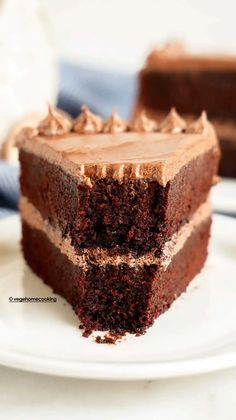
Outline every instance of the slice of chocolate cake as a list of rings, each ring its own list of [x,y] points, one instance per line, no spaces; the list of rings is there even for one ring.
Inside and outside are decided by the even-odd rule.
[[[108,330],[116,333],[143,332],[185,289],[191,279],[200,271],[206,258],[211,219],[211,212],[208,196],[217,169],[219,154],[217,139],[213,128],[204,114],[193,124],[188,126],[173,109],[159,127],[143,113],[134,121],[133,128],[114,113],[104,122],[83,106],[80,116],[73,122],[63,114],[51,109],[48,116],[39,125],[38,129],[25,128],[18,137],[18,146],[20,150],[21,176],[21,195],[20,206],[23,233],[22,242],[23,253],[28,264],[56,292],[64,296],[73,307],[86,330]]]
[[[139,91],[134,113],[135,115],[139,114],[141,109],[145,108],[150,117],[159,120],[169,111],[170,107],[175,106],[183,114],[185,119],[189,121],[194,118],[200,113],[202,109],[206,109],[210,119],[215,127],[219,139],[222,152],[222,157],[219,170],[220,174],[224,176],[236,177],[236,60],[236,56],[224,55],[207,55],[191,54],[186,51],[181,44],[169,43],[163,49],[153,50],[147,59],[146,63],[139,76]]]

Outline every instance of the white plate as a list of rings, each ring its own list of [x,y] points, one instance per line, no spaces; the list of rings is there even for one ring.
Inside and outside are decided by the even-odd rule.
[[[221,212],[235,214],[236,216],[236,179],[224,178],[222,178],[219,183],[212,188],[212,193],[211,191],[212,198],[213,210]]]
[[[117,345],[96,344],[92,338],[83,338],[78,327],[78,321],[71,308],[62,298],[58,297],[57,303],[9,303],[9,297],[33,297],[54,296],[49,288],[27,268],[22,258],[19,247],[20,231],[19,220],[16,216],[0,221],[0,364],[32,371],[74,377],[109,379],[141,379],[171,377],[212,371],[236,365],[236,220],[216,215],[214,219],[209,258],[203,271],[191,284],[188,289],[172,306],[165,314],[160,317],[144,336],[139,337],[129,336]]]

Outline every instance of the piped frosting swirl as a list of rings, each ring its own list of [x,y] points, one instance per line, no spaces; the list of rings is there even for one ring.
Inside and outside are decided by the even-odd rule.
[[[104,122],[102,118],[92,113],[86,105],[82,106],[80,115],[73,121],[66,113],[53,109],[49,104],[48,115],[39,124],[37,128],[32,129],[32,133],[29,133],[27,137],[34,138],[37,134],[48,137],[53,136],[55,137],[65,135],[73,131],[79,134],[87,134],[91,135],[96,134],[100,135],[105,134],[120,134],[128,132],[145,133],[152,133],[157,132],[167,134],[179,134],[184,132],[190,134],[207,134],[208,130],[211,125],[207,117],[206,111],[203,111],[198,119],[187,126],[186,121],[179,115],[173,106],[164,120],[159,124],[154,120],[148,117],[145,110],[142,110],[138,117],[134,120],[132,124],[120,118],[114,110],[108,119]]]
[[[79,116],[75,119],[73,126],[73,131],[80,134],[93,134],[100,133],[102,130],[103,126],[103,122],[102,118],[97,115],[93,114],[85,104],[81,108],[81,112]]]
[[[128,131],[129,127],[127,123],[119,117],[117,113],[113,110],[112,114],[110,116],[104,124],[103,129],[103,133],[112,133],[112,134],[125,132]]]
[[[72,122],[69,116],[63,112],[59,111],[55,109],[50,105],[48,107],[48,115],[39,123],[38,128],[38,133],[42,135],[48,136],[52,136],[63,135],[68,134],[71,130],[72,126]]]
[[[138,116],[135,120],[133,126],[134,131],[139,132],[153,132],[157,130],[157,122],[147,117],[146,112],[144,109]]]
[[[147,59],[146,64],[148,67],[154,65],[161,59],[174,59],[177,57],[182,56],[186,54],[186,50],[184,46],[181,42],[175,41],[170,41],[165,44],[163,48],[159,48],[154,49],[148,56]]]
[[[186,131],[187,133],[206,134],[209,126],[209,122],[208,120],[206,111],[202,111],[201,115],[200,116],[197,120],[193,122],[187,127]]]
[[[185,131],[186,127],[186,121],[180,117],[181,116],[177,113],[175,108],[173,106],[167,116],[161,124],[159,128],[160,132],[165,133],[169,133],[176,134]]]

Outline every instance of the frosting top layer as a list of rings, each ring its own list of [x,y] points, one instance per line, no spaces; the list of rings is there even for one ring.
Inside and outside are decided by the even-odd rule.
[[[229,71],[236,71],[236,55],[224,54],[196,54],[188,52],[184,47],[184,46],[178,43],[167,43],[164,47],[159,49],[155,49],[151,52],[147,58],[145,69],[148,70],[172,71],[195,70],[203,70],[216,71],[220,70]]]
[[[176,175],[183,165],[198,155],[217,145],[215,133],[211,126],[207,134],[189,134],[181,133],[177,134],[161,133],[137,133],[132,132],[113,134],[88,135],[84,136],[73,133],[70,133],[62,137],[56,137],[50,138],[38,136],[31,138],[27,134],[27,129],[21,133],[18,143],[23,148],[29,151],[40,155],[62,166],[67,170],[75,175],[91,177],[96,176],[102,177],[111,176],[115,178],[120,179],[126,176],[136,178],[141,177],[154,178],[163,186]]]
[[[121,181],[125,178],[143,178],[157,180],[163,186],[178,173],[181,167],[197,156],[207,151],[213,147],[218,147],[215,132],[208,120],[205,112],[201,115],[200,119],[190,126],[189,132],[186,123],[178,114],[173,107],[169,114],[159,127],[142,112],[133,125],[125,123],[114,112],[108,120],[104,123],[101,117],[91,113],[88,108],[84,106],[80,115],[73,125],[66,115],[49,108],[49,115],[39,124],[38,128],[25,128],[19,135],[17,141],[18,147],[38,155],[51,162],[61,166],[65,170],[77,177],[91,187],[94,178],[104,178],[109,177]],[[75,124],[80,126],[76,133],[70,130],[75,129]],[[99,121],[99,131],[96,130]]]

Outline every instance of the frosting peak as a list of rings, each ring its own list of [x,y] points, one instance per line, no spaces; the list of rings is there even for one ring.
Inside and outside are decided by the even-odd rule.
[[[155,64],[158,59],[164,59],[166,58],[171,59],[186,54],[186,51],[184,46],[181,42],[175,41],[170,41],[165,44],[163,48],[155,49],[151,52],[147,58],[147,65],[150,65]]]
[[[135,120],[133,125],[133,129],[138,132],[153,132],[157,130],[157,122],[147,117],[145,110],[143,110],[138,116]]]
[[[38,126],[38,130],[39,134],[47,136],[51,136],[62,135],[69,133],[71,129],[72,125],[71,119],[63,112],[57,110],[51,107],[51,105],[48,105],[48,115],[40,122]]]
[[[181,116],[177,113],[175,108],[171,108],[170,112],[169,113],[160,126],[160,131],[163,133],[169,133],[176,134],[185,131],[186,127],[186,121],[180,117]]]
[[[110,117],[108,118],[103,127],[103,132],[106,133],[112,133],[112,134],[125,132],[128,131],[128,124],[118,116],[118,115],[113,109],[113,111]]]
[[[177,41],[170,41],[168,42],[167,42],[162,50],[159,50],[160,54],[168,56],[177,56],[181,54],[185,53],[185,48],[183,44],[181,42]]]
[[[78,133],[81,134],[94,134],[99,133],[102,131],[103,123],[102,118],[97,115],[93,114],[85,104],[81,108],[81,112],[79,116],[75,119],[73,126],[73,130]]]
[[[202,111],[202,112],[199,118],[195,121],[190,124],[186,131],[189,133],[206,134],[207,130],[208,130],[209,122],[208,120],[206,111]]]

